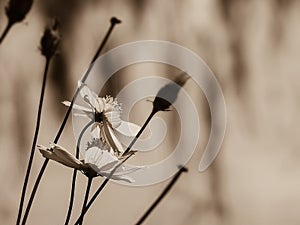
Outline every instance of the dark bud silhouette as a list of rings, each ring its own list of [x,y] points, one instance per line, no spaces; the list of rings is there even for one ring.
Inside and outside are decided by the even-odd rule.
[[[169,111],[169,107],[176,101],[178,94],[180,90],[184,85],[189,78],[189,77],[186,73],[182,73],[176,77],[173,82],[170,83],[162,87],[158,92],[153,102],[153,110],[154,112],[163,111]]]
[[[120,24],[121,22],[121,20],[115,17],[112,17],[110,21],[112,24]]]
[[[42,54],[43,55],[48,59],[49,59],[54,56],[57,52],[58,47],[60,39],[60,37],[58,29],[58,24],[59,26],[58,20],[55,19],[52,26],[48,26],[45,30],[41,40],[41,45],[40,49]]]
[[[0,37],[0,44],[1,44],[11,28],[15,23],[20,22],[24,19],[31,8],[32,4],[33,4],[33,0],[10,0],[8,4],[5,8],[5,11],[8,18],[8,21],[6,26]]]
[[[15,23],[20,22],[25,18],[27,14],[30,10],[32,6],[33,2],[33,0],[10,0],[8,4],[5,9],[9,22],[7,23],[11,24],[11,25]]]

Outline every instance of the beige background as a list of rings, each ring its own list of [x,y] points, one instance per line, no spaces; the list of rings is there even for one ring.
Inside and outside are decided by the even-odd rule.
[[[44,62],[37,47],[44,28],[53,14],[61,17],[62,41],[60,53],[52,62],[46,94],[39,139],[39,143],[46,144],[53,139],[66,110],[59,102],[71,98],[77,82],[85,70],[108,26],[110,17],[115,15],[124,21],[114,31],[105,51],[127,42],[145,39],[157,39],[171,41],[191,49],[203,58],[214,72],[224,91],[228,114],[227,132],[221,152],[213,166],[204,173],[198,173],[197,168],[209,131],[209,119],[207,105],[203,96],[191,81],[185,88],[196,100],[201,113],[200,120],[203,125],[203,133],[198,150],[188,165],[189,173],[183,175],[172,191],[144,224],[170,224],[175,225],[188,224],[272,225],[299,224],[300,187],[299,140],[300,85],[299,81],[300,35],[299,29],[300,15],[300,0],[240,0],[132,1],[53,1],[36,1],[25,21],[14,26],[0,48],[0,138],[1,152],[0,175],[1,184],[0,199],[0,224],[15,224],[18,203],[34,129]],[[167,183],[141,188],[131,188],[110,183],[85,218],[85,224],[134,224]],[[72,171],[55,163],[50,163],[35,200],[28,223],[45,225],[62,224],[65,218]],[[147,103],[141,103],[132,114],[132,120],[141,125],[147,115],[142,113],[152,106]],[[80,210],[86,180],[80,175],[73,220]],[[70,120],[60,143],[71,150],[75,147]],[[37,152],[29,185],[29,191],[44,158]],[[4,12],[5,1],[0,2],[0,30],[4,29],[6,20]],[[98,178],[93,187],[95,191],[102,179]],[[113,91],[119,88],[112,82]],[[170,118],[176,117],[171,113]]]

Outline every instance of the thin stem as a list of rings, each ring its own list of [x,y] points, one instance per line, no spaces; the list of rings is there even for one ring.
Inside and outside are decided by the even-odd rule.
[[[77,171],[78,170],[74,169],[73,174],[71,188],[70,200],[68,210],[66,219],[65,224],[66,225],[68,225],[70,220],[71,215],[73,207],[75,193],[76,181],[77,175]],[[83,129],[79,136],[76,147],[76,158],[79,158],[79,153],[80,143],[83,136],[88,127],[94,123],[94,121],[90,121]]]
[[[99,56],[107,42],[108,39],[114,27],[117,23],[115,20],[111,19],[111,24],[104,38],[101,43],[92,60],[88,68],[81,81],[82,81],[83,84],[86,80],[92,68],[93,68],[94,62]],[[74,101],[78,95],[80,90],[78,87],[73,97],[70,105],[65,115],[64,119],[58,132],[55,138],[54,143],[57,143],[63,131],[70,114],[74,103]]]
[[[76,179],[77,175],[77,171],[78,170],[74,169],[72,179],[71,189],[69,205],[66,219],[65,224],[66,225],[68,225],[71,217],[73,207],[75,192]]]
[[[114,169],[112,170],[108,176],[101,185],[92,197],[84,209],[85,210],[82,210],[81,214],[77,220],[76,219],[75,225],[79,225],[80,221],[81,221],[88,210],[96,199],[100,193],[104,188],[116,170],[131,157],[135,153],[130,153],[123,161],[116,165]]]
[[[98,189],[93,196],[87,205],[87,206],[84,211],[83,210],[80,216],[77,220],[75,224],[76,225],[78,224],[81,219],[82,218],[83,218],[86,213],[98,196],[104,188],[116,170],[118,168],[134,154],[132,153],[129,155],[120,163],[112,170],[108,177],[106,177],[106,178]],[[145,129],[148,124],[153,117],[157,111],[152,110],[152,111],[146,120],[142,127],[138,133],[129,145],[123,154],[124,155],[128,154],[130,150],[134,144],[140,136]]]
[[[121,21],[115,17],[112,17],[110,21],[111,24],[101,44],[98,49],[98,50],[95,54],[92,60],[92,63],[96,61],[96,60],[99,56],[105,46],[107,41],[111,34],[113,30],[115,25],[121,23]]]
[[[187,172],[188,171],[185,167],[181,167],[179,171],[176,174],[171,181],[166,187],[156,200],[139,220],[136,224],[137,225],[141,225],[150,214],[155,208],[162,200],[171,189],[174,185],[180,176],[183,172]]]
[[[13,24],[14,23],[8,22],[0,38],[0,46],[1,44],[2,43],[4,39],[7,35]]]
[[[45,160],[41,168],[37,179],[35,182],[30,198],[31,201],[28,202],[26,210],[27,214],[25,214],[21,225],[25,225],[30,210],[38,187],[46,168],[49,161],[50,160],[46,159]],[[57,144],[63,131],[72,109],[74,102],[74,101],[79,93],[79,89],[78,87],[72,99],[71,104],[68,109],[58,132],[54,140],[54,143]],[[97,51],[93,59],[98,57],[100,55],[101,51],[105,45],[106,41],[107,43],[108,38],[104,38],[99,48],[100,50]],[[91,61],[91,63],[87,71],[82,79],[82,82],[85,82],[93,66],[93,61]],[[114,23],[111,19],[111,25],[108,31],[110,35],[112,29],[111,27],[114,27],[116,23]]]
[[[123,156],[127,154],[131,149],[140,136],[143,132],[146,127],[151,120],[153,116],[154,116],[157,111],[152,110],[152,111],[143,125],[138,133],[135,137],[131,142],[125,151],[124,150]]]
[[[36,126],[33,140],[29,159],[28,163],[25,177],[22,190],[18,213],[17,220],[16,224],[19,225],[20,223],[21,218],[23,209],[24,201],[28,183],[29,178],[32,166],[35,150],[36,144],[37,142],[40,125],[42,109],[46,84],[47,77],[49,65],[50,63],[50,59],[46,58],[46,63],[45,65],[43,79],[41,91],[39,103],[37,117]]]
[[[89,177],[88,179],[88,183],[87,184],[85,196],[84,201],[82,208],[82,212],[83,212],[87,204],[89,194],[91,186],[93,179],[93,177]],[[83,223],[84,217],[84,215],[81,219],[79,224],[82,225]]]
[[[44,162],[39,173],[34,186],[27,205],[24,216],[22,221],[22,225],[25,225],[29,214],[30,209],[34,199],[34,197],[38,188],[38,186],[41,180],[46,167],[47,167],[47,165],[49,161],[48,157]]]

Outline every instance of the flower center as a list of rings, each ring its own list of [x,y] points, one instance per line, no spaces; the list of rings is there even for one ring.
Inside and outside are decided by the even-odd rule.
[[[96,110],[95,115],[95,122],[99,122],[100,123],[104,121],[105,117],[103,112],[97,112]]]

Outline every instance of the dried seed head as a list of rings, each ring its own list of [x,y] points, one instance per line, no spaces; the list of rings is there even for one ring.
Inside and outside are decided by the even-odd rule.
[[[121,20],[115,17],[112,17],[110,21],[112,24],[120,24],[121,22]]]
[[[45,30],[41,40],[41,47],[40,47],[42,54],[43,55],[48,59],[49,59],[54,56],[57,52],[58,47],[60,39],[60,37],[58,29],[58,24],[59,26],[58,20],[55,19],[52,26],[48,26]]]
[[[23,20],[26,16],[26,15],[29,11],[30,10],[33,3],[33,0],[10,0],[8,4],[5,9],[9,22],[11,25],[17,22],[19,22]]]
[[[176,101],[178,94],[180,90],[189,78],[189,77],[186,73],[182,73],[176,77],[174,81],[166,85],[159,90],[153,102],[153,110],[154,112],[163,111],[168,111],[170,106]]]

